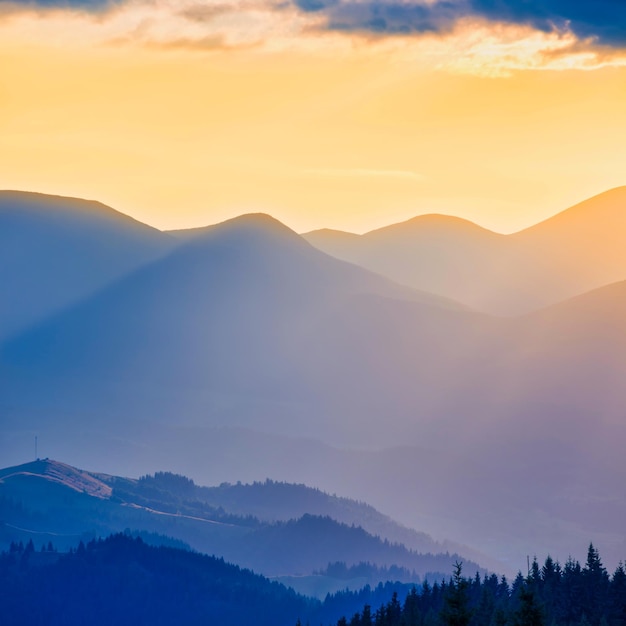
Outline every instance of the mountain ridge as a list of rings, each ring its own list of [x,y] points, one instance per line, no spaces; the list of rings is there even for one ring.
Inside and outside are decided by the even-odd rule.
[[[165,256],[139,268],[0,345],[0,392],[2,416],[1,456],[12,460],[38,433],[55,456],[111,467],[112,459],[139,474],[163,464],[198,478],[251,476],[252,466],[264,476],[300,481],[365,499],[410,525],[457,538],[504,558],[557,549],[564,559],[572,545],[584,545],[592,529],[605,554],[618,554],[624,532],[617,522],[625,514],[619,479],[625,469],[620,447],[625,435],[623,420],[626,328],[621,285],[605,287],[581,299],[520,316],[500,317],[478,313],[409,290],[316,251],[294,235],[272,237],[258,227],[247,228],[245,218],[218,235],[179,245]],[[457,277],[473,291],[481,278],[465,266]],[[486,268],[512,284],[505,264],[496,267],[485,253]],[[452,275],[451,267],[425,265],[426,274]],[[516,282],[506,292],[527,303],[527,295]],[[556,278],[533,268],[545,288]],[[82,258],[69,249],[71,264],[80,268]],[[509,489],[532,481],[537,490]],[[478,501],[494,504],[488,515]],[[240,232],[251,231],[253,244]]]
[[[338,258],[359,264],[409,286],[452,298],[475,310],[498,315],[513,316],[536,310],[604,285],[626,278],[626,255],[623,244],[626,234],[626,187],[617,187],[587,199],[538,223],[508,235],[496,233],[467,220],[440,215],[422,215],[360,235],[348,235],[326,230],[312,231],[303,235],[310,243]]]
[[[384,567],[399,565],[422,576],[439,570],[444,576],[457,555],[413,551],[402,545],[369,533],[358,523],[365,505],[323,494],[337,513],[352,512],[352,524],[348,525],[325,513],[310,495],[315,491],[303,486],[288,486],[310,502],[309,512],[294,511],[295,515],[279,515],[279,519],[270,522],[254,517],[254,502],[238,495],[240,510],[237,514],[219,494],[232,491],[236,486],[215,488],[196,486],[190,479],[166,472],[135,479],[86,472],[49,459],[43,459],[0,471],[0,502],[3,512],[0,539],[6,545],[30,538],[56,537],[56,541],[71,542],[79,535],[97,537],[135,527],[146,533],[165,535],[188,544],[193,548],[272,576],[310,576],[333,562],[340,561],[351,565],[367,562]],[[250,485],[257,498],[266,499],[273,485]],[[102,486],[97,490],[84,488],[88,478]],[[210,493],[219,495],[213,502],[205,496]],[[371,508],[370,517],[384,517]],[[426,538],[432,547],[438,546],[432,539]],[[393,522],[389,519],[386,526],[393,530]],[[468,560],[469,567],[480,567]]]
[[[79,199],[24,192],[0,192],[0,342],[83,300],[127,273],[164,256],[171,251],[177,242],[174,238],[98,202]]]

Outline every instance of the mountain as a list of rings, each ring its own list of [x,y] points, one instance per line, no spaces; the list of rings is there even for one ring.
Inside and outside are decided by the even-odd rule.
[[[604,192],[580,203],[540,223],[512,235],[513,240],[531,249],[548,261],[549,265],[557,268],[556,276],[561,282],[555,284],[550,304],[594,289],[611,283],[626,280],[626,248],[624,244],[626,237],[626,186]]]
[[[175,419],[179,425],[209,424],[248,427],[264,418],[268,429],[303,436],[332,431],[336,437],[357,425],[337,422],[337,402],[382,403],[397,392],[385,386],[386,375],[374,382],[372,368],[379,369],[367,354],[360,354],[361,331],[353,322],[362,315],[366,325],[385,327],[391,322],[383,307],[406,307],[403,316],[422,315],[425,327],[437,317],[450,318],[452,325],[464,309],[449,301],[395,285],[384,278],[322,254],[270,217],[246,216],[228,222],[145,267],[138,270],[0,347],[1,391],[9,413],[13,403],[39,416],[36,429],[53,420],[56,409],[62,409],[64,423],[90,414],[90,428],[103,424],[109,430],[119,426],[124,432],[150,414],[150,421]],[[336,389],[335,368],[355,370],[354,382]],[[346,355],[349,361],[341,364],[335,343],[356,343]],[[370,390],[365,397],[354,386]],[[386,353],[391,345],[379,347]]]
[[[0,191],[0,340],[25,329],[55,312],[76,303],[121,276],[166,254],[177,243],[174,238],[128,217],[100,203],[78,199],[15,191]]]
[[[288,521],[309,514],[322,517],[327,517],[349,526],[355,525],[361,527],[371,535],[378,536],[393,543],[402,544],[412,550],[423,553],[429,552],[434,553],[448,551],[463,551],[459,545],[452,548],[449,542],[444,543],[436,542],[428,535],[402,525],[363,502],[328,494],[320,489],[312,488],[305,485],[268,480],[261,482],[232,484],[225,482],[215,487],[196,487],[198,495],[204,501],[216,507],[221,507],[230,513],[243,516],[251,515],[265,521]]]
[[[268,216],[241,217],[186,238],[172,253],[127,275],[74,306],[0,345],[0,409],[2,416],[0,455],[13,463],[29,453],[34,434],[42,447],[74,463],[133,476],[167,467],[206,483],[264,478],[305,483],[367,501],[409,526],[419,528],[439,539],[450,537],[523,569],[526,554],[549,553],[563,561],[574,548],[594,540],[609,560],[621,558],[625,509],[620,480],[626,470],[620,443],[626,434],[623,420],[626,319],[623,283],[617,283],[522,316],[503,318],[477,313],[447,300],[401,287],[381,277],[323,254]]]
[[[304,235],[305,239],[318,248],[338,258],[355,263],[409,286],[445,296],[464,303],[476,310],[499,315],[514,315],[532,311],[607,284],[626,279],[626,254],[623,243],[626,238],[626,187],[620,187],[591,198],[541,223],[511,235],[499,235],[460,218],[437,215],[426,215],[367,233],[361,236],[329,230],[313,231]]]
[[[359,525],[360,512],[366,511],[365,526],[373,520],[384,520],[391,531],[403,528],[366,505],[316,492],[301,485],[281,485],[281,491],[290,493],[283,506],[282,520],[269,522],[254,516],[255,508],[269,508],[276,495],[275,483],[208,488],[196,486],[190,479],[169,473],[159,473],[136,480],[86,472],[58,462],[46,459],[0,470],[0,508],[3,522],[0,526],[0,540],[7,548],[10,542],[52,541],[61,549],[69,547],[82,538],[89,539],[128,529],[139,529],[147,538],[165,535],[183,542],[195,549],[271,576],[308,577],[337,561],[352,566],[366,561],[376,567],[402,566],[412,573],[414,583],[427,575],[445,577],[459,555],[440,552],[442,547],[426,536],[422,540],[440,553],[420,554],[403,546],[370,534]],[[320,513],[320,501],[330,510],[340,511],[352,521],[349,525]],[[295,498],[298,509],[305,500],[312,504],[300,515],[291,517],[285,510]],[[317,586],[333,584],[331,575],[317,574]],[[476,563],[466,561],[468,569],[484,572]],[[299,581],[295,577],[290,584],[297,586]],[[342,589],[351,583],[344,580]],[[233,500],[239,513],[233,511]]]

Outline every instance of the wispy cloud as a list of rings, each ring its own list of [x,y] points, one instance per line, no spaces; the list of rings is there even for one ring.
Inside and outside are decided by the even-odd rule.
[[[106,11],[120,4],[125,4],[128,0],[0,0],[0,6],[7,11],[50,10],[57,10],[61,9],[96,13]]]
[[[626,2],[617,0],[477,0],[54,0],[0,1],[0,16],[34,15],[39,23],[32,31],[39,37],[43,29],[41,21],[60,22],[60,15],[71,15],[72,26],[63,28],[63,37],[128,45],[132,43],[163,50],[190,50],[213,51],[247,49],[274,51],[294,48],[317,51],[331,47],[348,49],[359,44],[377,54],[386,50],[409,59],[419,57],[421,63],[429,63],[436,68],[500,76],[517,69],[593,69],[607,65],[623,65],[626,61]]]

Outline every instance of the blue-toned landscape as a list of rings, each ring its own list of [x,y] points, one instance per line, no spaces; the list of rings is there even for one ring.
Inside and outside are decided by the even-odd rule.
[[[315,626],[626,626],[626,176],[626,10],[619,1],[544,0],[0,0],[0,625],[128,624]]]

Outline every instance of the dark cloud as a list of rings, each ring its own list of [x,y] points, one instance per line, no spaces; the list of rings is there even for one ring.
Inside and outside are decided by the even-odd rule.
[[[335,7],[339,4],[339,0],[294,0],[295,4],[302,10],[308,12],[315,12],[329,9]]]
[[[388,2],[382,1],[367,3],[361,2],[357,3],[341,2],[329,13],[329,27],[336,30],[365,30],[377,33],[385,33],[408,34],[414,32],[440,32],[448,30],[454,23],[458,17],[457,6],[449,2],[441,2],[431,6],[415,3]]]
[[[272,4],[272,10],[280,11],[289,2],[303,12],[319,15],[324,19],[324,28],[330,30],[388,35],[432,32],[437,33],[448,32],[459,19],[475,17],[491,21],[530,26],[545,32],[572,32],[581,40],[592,39],[596,45],[617,48],[626,48],[626,0],[368,0],[277,0],[271,3],[266,0],[259,0],[263,5]],[[99,13],[129,0],[0,0],[0,10],[9,11],[24,9],[67,9]],[[197,21],[209,21],[229,8],[228,0],[218,5],[209,5],[199,0],[195,6],[185,10],[185,17]]]
[[[582,39],[593,38],[597,43],[621,47],[626,45],[626,0],[441,0],[429,3],[418,0],[373,0],[369,1],[339,0],[292,0],[301,11],[320,13],[326,17],[326,27],[331,30],[393,34],[431,32],[446,32],[461,18],[475,17],[499,22],[531,26],[545,32],[572,32]]]
[[[93,12],[101,12],[107,9],[120,4],[121,0],[0,0],[0,6],[15,10],[42,9],[64,9]]]
[[[621,46],[626,45],[626,1],[620,0],[471,0],[471,8],[474,14],[495,20],[526,24],[547,32],[568,29],[581,38],[596,38],[599,43]]]

